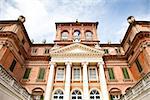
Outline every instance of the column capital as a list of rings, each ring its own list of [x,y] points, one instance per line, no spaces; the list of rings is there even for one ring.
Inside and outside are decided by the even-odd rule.
[[[65,65],[72,65],[72,62],[68,62],[70,61],[66,62],[65,61]]]
[[[96,64],[100,65],[104,65],[104,61],[101,61]]]
[[[81,62],[82,66],[86,65],[86,66],[90,63],[88,62],[82,62],[82,64]]]
[[[49,64],[52,65],[54,65],[55,67],[56,63],[57,62],[51,62],[50,60]]]

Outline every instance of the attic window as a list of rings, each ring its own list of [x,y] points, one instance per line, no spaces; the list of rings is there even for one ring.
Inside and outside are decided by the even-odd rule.
[[[47,47],[45,50],[45,54],[48,54],[49,53],[49,49]]]
[[[32,53],[35,53],[33,54],[37,53],[37,48],[33,48],[32,51]]]
[[[25,39],[23,37],[22,41],[23,45],[25,43]]]
[[[104,49],[104,54],[108,54],[109,53],[108,49]]]
[[[120,48],[118,48],[114,50],[117,52],[115,53],[120,54],[121,52]]]
[[[3,28],[2,25],[1,27],[0,25],[0,32]]]

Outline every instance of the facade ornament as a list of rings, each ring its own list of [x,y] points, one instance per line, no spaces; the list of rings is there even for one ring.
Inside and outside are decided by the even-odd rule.
[[[57,43],[55,43],[55,44],[51,49],[51,50],[55,50],[60,48],[59,44],[58,46]]]
[[[18,19],[18,21],[19,21],[23,23],[25,22],[25,17],[22,15],[20,15]]]

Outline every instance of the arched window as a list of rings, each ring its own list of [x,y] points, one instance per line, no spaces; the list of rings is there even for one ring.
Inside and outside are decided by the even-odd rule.
[[[63,31],[61,34],[61,39],[63,40],[67,40],[68,38],[68,31]]]
[[[59,89],[55,91],[53,96],[53,100],[63,100],[64,96],[63,91]]]
[[[80,91],[78,90],[74,90],[72,93],[72,100],[82,100],[82,95]]]
[[[100,100],[100,95],[98,91],[96,90],[92,90],[90,93],[90,99],[93,100]]]
[[[80,40],[80,31],[79,30],[75,30],[73,34],[74,42],[79,42]]]
[[[109,92],[110,94],[110,100],[119,100],[121,96],[121,90],[117,88],[112,88],[112,90],[111,88]]]
[[[44,92],[42,88],[38,87],[36,89],[35,87],[32,91],[32,99],[35,100],[43,100],[43,94]]]
[[[90,31],[86,31],[85,36],[87,41],[88,40],[92,40],[93,33]]]

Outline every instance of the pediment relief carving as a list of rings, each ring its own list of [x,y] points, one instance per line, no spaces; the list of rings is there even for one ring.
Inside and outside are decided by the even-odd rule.
[[[103,51],[96,49],[93,47],[94,48],[78,43],[74,43],[76,44],[73,44],[60,48],[56,50],[52,51],[50,55],[77,55],[75,56],[80,55],[103,55]]]

